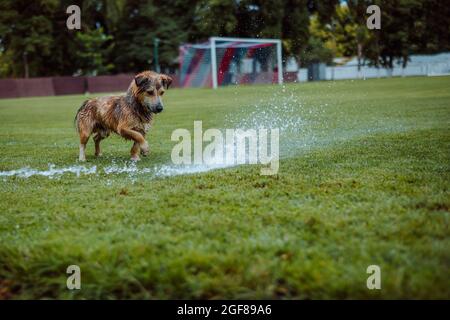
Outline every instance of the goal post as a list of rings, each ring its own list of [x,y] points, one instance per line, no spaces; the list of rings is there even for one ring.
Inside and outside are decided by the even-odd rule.
[[[212,87],[215,89],[217,89],[218,85],[217,68],[217,63],[216,46],[216,42],[214,37],[211,37],[210,39],[211,55],[211,71],[212,83]]]
[[[180,47],[180,85],[183,87],[211,87],[215,89],[221,86],[232,85],[266,83],[283,83],[282,62],[282,55],[281,40],[277,39],[266,39],[211,37],[208,42],[200,44],[185,44]]]

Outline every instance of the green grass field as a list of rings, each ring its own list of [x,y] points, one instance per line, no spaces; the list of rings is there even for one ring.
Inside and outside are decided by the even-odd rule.
[[[93,156],[93,141],[89,141],[86,164],[77,163],[78,139],[73,124],[74,114],[86,97],[76,96],[0,100],[0,299],[50,298],[77,299],[255,298],[296,299],[353,298],[450,298],[450,241],[448,228],[450,217],[450,77],[435,77],[311,83],[280,86],[255,86],[219,89],[169,90],[165,97],[165,111],[158,116],[149,136],[151,155],[139,162],[134,172],[108,173],[104,168],[128,166],[130,143],[116,137],[103,141],[104,156],[98,159]],[[229,128],[256,123],[288,127],[280,136],[281,160],[277,176],[260,176],[260,165],[245,165],[199,173],[160,177],[140,170],[171,164],[170,155],[174,143],[169,138],[175,128],[193,129],[193,120],[203,120],[203,127]],[[6,176],[5,172],[25,168],[48,170],[49,164],[59,168],[83,165],[97,170],[92,175],[67,173],[57,176]],[[66,287],[66,267],[74,264],[81,267],[82,290],[69,291]],[[368,265],[380,265],[382,290],[367,290]]]

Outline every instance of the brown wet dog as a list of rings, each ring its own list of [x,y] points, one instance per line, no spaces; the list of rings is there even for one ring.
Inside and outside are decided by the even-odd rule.
[[[111,132],[115,132],[126,139],[135,141],[131,150],[131,159],[136,161],[139,160],[139,153],[144,156],[148,155],[149,151],[148,143],[145,139],[145,136],[151,126],[154,114],[159,113],[163,111],[163,104],[161,98],[172,82],[172,80],[169,76],[149,71],[145,71],[136,75],[129,87],[127,93],[122,96],[112,96],[92,99],[85,101],[78,111],[75,118],[76,125],[80,138],[80,142],[79,161],[86,161],[85,151],[86,145],[90,136],[94,133],[95,151],[95,155],[100,156],[100,141],[109,136]]]

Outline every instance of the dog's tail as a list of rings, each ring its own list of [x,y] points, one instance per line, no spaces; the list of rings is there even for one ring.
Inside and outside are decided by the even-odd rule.
[[[78,110],[74,118],[74,125],[76,128],[77,132],[79,132],[78,118],[79,113],[85,108],[89,100],[85,100],[87,101],[84,101],[80,108]]]

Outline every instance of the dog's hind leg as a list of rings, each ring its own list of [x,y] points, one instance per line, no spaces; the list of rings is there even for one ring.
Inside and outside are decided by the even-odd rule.
[[[79,161],[86,161],[86,154],[85,156],[86,145],[92,132],[92,124],[88,122],[79,121],[78,124],[80,140]]]
[[[97,132],[93,139],[95,143],[95,156],[99,157],[99,156],[103,155],[101,153],[100,145],[100,142],[107,137],[108,137],[109,134],[107,132],[103,131],[98,131],[100,132]]]
[[[86,154],[85,156],[86,145],[89,139],[90,135],[90,133],[88,134],[84,132],[80,132],[80,144],[79,157],[79,161],[86,161]]]
[[[101,140],[103,139],[100,134],[97,133],[94,137],[93,139],[95,143],[95,155],[96,157],[101,156],[101,152],[100,145]]]

